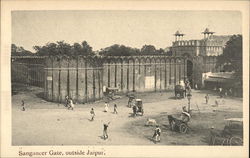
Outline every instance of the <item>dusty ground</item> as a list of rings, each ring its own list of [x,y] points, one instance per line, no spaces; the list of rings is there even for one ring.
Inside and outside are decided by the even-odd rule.
[[[175,100],[173,97],[173,92],[157,93],[150,93],[138,94],[137,97],[143,99],[144,104],[145,116],[131,117],[132,109],[127,107],[127,97],[123,96],[121,99],[110,102],[110,111],[104,114],[104,102],[100,101],[96,103],[88,104],[77,104],[73,111],[67,109],[61,104],[48,102],[40,98],[42,89],[31,87],[26,88],[21,85],[15,85],[14,88],[18,93],[12,96],[12,141],[13,145],[155,145],[150,139],[154,131],[154,127],[149,127],[143,126],[148,118],[154,118],[160,124],[162,131],[161,142],[156,144],[163,145],[207,145],[206,137],[208,136],[208,129],[212,126],[218,129],[222,129],[225,123],[223,119],[233,117],[242,117],[242,99],[236,98],[224,98],[225,103],[216,108],[212,107],[218,96],[208,91],[193,91],[193,96],[191,102],[193,113],[190,124],[191,131],[187,134],[182,134],[170,131],[168,127],[168,123],[167,114],[180,114],[182,106],[187,104],[187,99]],[[102,139],[103,122],[111,121],[108,131],[110,139],[105,140]],[[92,107],[95,109],[96,117],[94,121],[90,121],[90,110]],[[210,94],[209,104],[205,104],[204,97],[206,93]],[[118,114],[113,114],[113,106],[115,102],[118,106]],[[25,100],[26,111],[21,111],[21,100]],[[196,105],[200,108],[198,109]]]

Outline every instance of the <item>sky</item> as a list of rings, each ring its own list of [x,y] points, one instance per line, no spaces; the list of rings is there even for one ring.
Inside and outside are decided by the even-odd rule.
[[[242,34],[242,24],[241,13],[237,11],[153,11],[137,11],[133,10],[115,11],[81,10],[83,11],[12,11],[12,43],[24,47],[24,49],[34,52],[33,46],[42,46],[49,42],[64,41],[71,44],[76,42],[79,43],[86,40],[93,49],[94,50],[99,50],[115,44],[121,44],[136,48],[140,48],[146,44],[154,45],[157,49],[169,47],[175,39],[173,34],[178,30],[185,34],[184,40],[195,39],[201,39],[204,37],[201,33],[207,28],[216,33],[214,35],[223,35]]]

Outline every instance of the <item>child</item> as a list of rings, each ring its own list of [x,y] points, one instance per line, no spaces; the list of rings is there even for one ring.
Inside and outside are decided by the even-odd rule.
[[[156,125],[156,126],[153,137],[151,138],[153,138],[155,142],[160,142],[161,129],[160,129],[159,125]]]
[[[118,114],[117,109],[117,105],[115,103],[114,105],[114,114]]]
[[[108,137],[108,135],[107,130],[110,123],[109,121],[108,124],[104,123],[103,126],[104,124],[103,137],[105,141]]]
[[[208,94],[205,96],[206,104],[208,104],[209,99],[209,95]]]
[[[95,116],[95,113],[93,107],[90,112],[91,116],[91,121],[93,121]]]
[[[65,98],[65,103],[66,101],[65,107],[68,107],[69,105],[69,97],[67,95]]]
[[[73,101],[70,97],[69,102],[69,104],[68,107],[69,105],[68,109],[70,110],[74,110],[74,106]]]
[[[105,103],[105,107],[104,112],[108,112],[108,109],[109,105],[106,101]]]
[[[22,111],[25,111],[25,104],[23,100],[22,99],[22,105],[21,103],[22,108]]]

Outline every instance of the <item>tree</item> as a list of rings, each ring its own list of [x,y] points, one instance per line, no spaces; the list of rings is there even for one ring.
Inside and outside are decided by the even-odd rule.
[[[71,45],[67,43],[66,43],[63,41],[59,41],[58,40],[57,45],[56,49],[57,48],[55,51],[55,54],[56,56],[58,52],[58,55],[68,55],[69,56],[74,55],[72,49]]]
[[[83,41],[82,44],[82,55],[85,55],[90,56],[94,55],[93,50],[92,52],[92,47],[85,41]]]
[[[224,47],[223,54],[219,56],[218,55],[218,59],[216,65],[218,67],[222,66],[224,68],[230,69],[234,71],[239,75],[242,75],[242,35],[233,35],[226,44],[225,49]]]
[[[226,44],[226,45],[223,51],[223,54],[219,56],[218,57],[216,65],[216,67],[223,67],[224,71],[227,70],[233,71],[235,72],[233,76],[235,78],[235,82],[231,84],[233,85],[232,86],[242,87],[242,74],[243,76],[242,67],[243,67],[242,62],[242,35],[233,35]]]
[[[26,50],[21,46],[20,47],[15,45],[16,44],[12,44],[11,47],[11,55],[14,56],[31,56],[35,54],[31,52],[30,51]]]
[[[164,55],[165,53],[164,49],[161,48],[157,50],[156,49],[156,53],[159,55]]]
[[[129,47],[122,45],[115,44],[113,45],[100,50],[99,54],[102,56],[128,56],[135,55],[139,54],[139,49]]]
[[[79,43],[75,43],[72,45],[69,44],[64,42],[65,41],[58,41],[55,43],[48,43],[44,46],[36,46],[32,47],[36,50],[36,54],[42,56],[49,56],[60,55],[75,56],[82,55],[87,56],[91,56],[95,55],[93,51],[92,52],[92,47],[85,41],[83,41],[80,45]]]
[[[144,45],[141,49],[141,55],[156,55],[156,48],[152,45]]]

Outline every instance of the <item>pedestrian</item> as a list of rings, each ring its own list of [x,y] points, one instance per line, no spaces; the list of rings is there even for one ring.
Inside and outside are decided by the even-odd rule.
[[[20,110],[25,111],[25,105],[24,100],[22,100],[22,104],[21,105],[22,109]]]
[[[103,133],[103,138],[105,141],[108,137],[108,135],[107,130],[110,123],[109,121],[106,125],[106,123],[103,124],[104,128]]]
[[[224,94],[226,98],[228,95],[228,93],[226,89]]]
[[[229,88],[229,95],[232,96],[232,88]]]
[[[118,114],[117,108],[117,104],[114,104],[114,114]]]
[[[105,105],[104,112],[108,112],[109,106],[108,102],[105,102]]]
[[[198,90],[198,86],[199,85],[195,84],[195,89]]]
[[[70,98],[69,101],[68,109],[70,110],[74,110],[74,104],[72,98]]]
[[[137,114],[137,106],[135,105],[134,104],[132,108],[133,110],[133,116],[135,117]]]
[[[95,116],[95,113],[93,107],[90,112],[91,116],[91,121],[93,121]]]
[[[66,96],[65,99],[65,103],[66,101],[65,107],[68,107],[69,105],[69,96]]]
[[[209,99],[209,95],[207,94],[206,93],[205,100],[206,100],[206,104],[208,104]]]
[[[159,125],[156,125],[156,128],[155,128],[153,137],[152,137],[155,142],[160,142],[161,129],[160,129]]]
[[[223,97],[222,94],[222,88],[220,86],[219,90],[219,94],[221,98]]]

